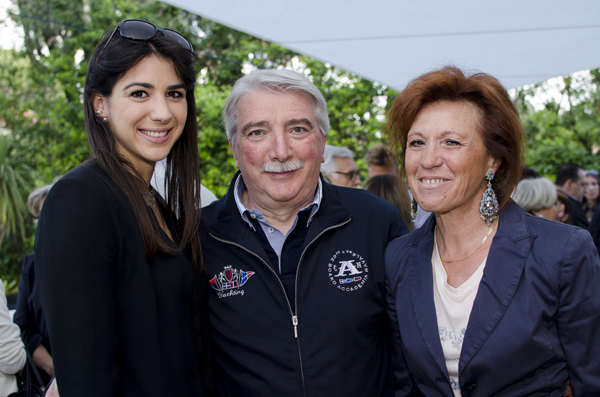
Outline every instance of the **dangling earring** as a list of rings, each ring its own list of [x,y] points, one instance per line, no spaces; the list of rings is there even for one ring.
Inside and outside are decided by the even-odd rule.
[[[416,199],[415,201],[414,196],[411,200],[410,206],[411,210],[411,219],[413,223],[415,223],[417,215],[417,211],[418,209]]]
[[[494,173],[490,170],[486,176],[487,182],[487,187],[483,194],[480,205],[480,216],[484,223],[489,226],[498,216],[499,205],[498,204],[497,198],[492,188],[491,182],[494,177]]]

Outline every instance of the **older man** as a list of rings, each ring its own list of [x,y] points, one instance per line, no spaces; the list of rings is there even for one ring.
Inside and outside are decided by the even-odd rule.
[[[335,185],[339,186],[355,188],[362,183],[357,166],[355,164],[353,152],[349,149],[345,147],[341,147],[330,145],[325,145],[324,156],[324,160],[320,167],[323,177],[329,182]]]
[[[219,392],[223,396],[380,396],[393,394],[390,348],[385,303],[384,250],[390,240],[408,232],[395,207],[367,192],[356,189],[343,189],[324,182],[319,175],[329,124],[325,99],[316,87],[304,76],[288,70],[261,70],[240,79],[233,88],[224,111],[225,127],[239,173],[235,174],[227,194],[220,200],[202,210],[202,238],[205,268],[213,290],[209,296],[212,334]]]

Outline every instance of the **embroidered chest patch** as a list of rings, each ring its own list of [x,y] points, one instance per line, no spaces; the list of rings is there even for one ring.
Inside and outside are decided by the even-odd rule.
[[[328,264],[328,273],[329,279],[334,286],[343,291],[355,291],[363,287],[369,277],[369,271],[367,263],[362,256],[350,250],[339,250],[333,255]]]
[[[256,273],[249,271],[244,271],[240,269],[234,269],[230,266],[225,266],[224,270],[215,275],[209,282],[210,286],[217,292],[217,297],[222,298],[237,295],[243,296],[245,291],[241,287],[248,282],[251,276]]]

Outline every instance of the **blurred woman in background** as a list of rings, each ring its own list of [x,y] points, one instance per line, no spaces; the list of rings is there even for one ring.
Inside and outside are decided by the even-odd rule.
[[[571,211],[571,199],[563,192],[557,189],[557,220],[562,223],[573,224],[569,222]]]
[[[386,174],[381,174],[369,178],[363,185],[362,188],[382,198],[395,205],[404,221],[411,231],[414,229],[414,225],[411,220],[410,207],[410,199],[407,193],[407,188],[404,182],[394,175]]]
[[[510,197],[527,212],[535,216],[541,217],[552,220],[559,221],[558,216],[558,211],[557,192],[555,184],[547,178],[530,178],[521,180],[518,184],[517,187]]]
[[[584,196],[582,202],[582,206],[589,223],[590,222],[597,207],[599,203],[600,191],[600,177],[597,170],[587,170],[586,173],[586,185],[584,189]]]

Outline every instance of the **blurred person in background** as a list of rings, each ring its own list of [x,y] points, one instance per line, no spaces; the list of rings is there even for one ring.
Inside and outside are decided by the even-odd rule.
[[[165,179],[166,165],[166,159],[161,160],[156,163],[154,172],[151,180],[151,184],[156,191],[164,198],[166,196],[168,189]],[[201,207],[204,207],[217,200],[215,194],[203,185],[201,185]]]
[[[380,143],[372,146],[367,152],[365,156],[365,161],[367,165],[369,176],[371,178],[382,175],[387,175],[398,176],[399,172],[397,163],[390,152],[390,148]],[[399,181],[401,189],[407,189],[408,197],[402,199],[404,209],[399,209],[403,219],[411,231],[421,226],[430,214],[418,206],[415,218],[411,216],[410,203],[412,199],[412,194],[405,181],[401,178]],[[372,182],[367,186],[367,182],[362,187],[390,201],[387,197],[392,197],[391,189],[396,190],[397,186],[392,187],[392,178],[383,178]],[[386,197],[380,195],[385,193]],[[391,202],[396,205],[394,201]]]
[[[521,180],[531,178],[541,178],[541,175],[536,171],[530,168],[526,167],[524,167],[522,171],[522,173]]]
[[[583,199],[586,183],[586,177],[585,172],[581,166],[573,163],[567,163],[560,167],[556,175],[556,180],[555,182],[560,191],[567,195],[570,199],[571,205],[571,210],[568,223],[582,228],[589,229],[589,224],[586,215],[582,207],[581,200]]]
[[[83,99],[86,130],[93,157],[57,181],[46,198],[37,228],[35,254],[36,280],[41,289],[58,388],[62,397],[118,397],[157,396],[197,397],[212,395],[214,390],[210,344],[207,293],[210,288],[203,269],[200,235],[200,184],[197,123],[194,90],[196,80],[194,51],[188,39],[168,28],[160,29],[146,20],[122,20],[110,34],[105,34],[91,56],[86,75]],[[166,158],[167,190],[164,201],[150,185],[156,162]]]
[[[363,185],[362,188],[384,199],[393,204],[398,210],[398,211],[411,232],[414,228],[413,222],[411,222],[410,205],[410,199],[407,190],[406,184],[401,179],[394,175],[388,174],[381,174],[370,177]]]
[[[390,154],[389,148],[381,143],[379,143],[370,147],[365,154],[365,161],[367,165],[368,174],[369,178],[379,175],[383,175],[387,174],[392,175],[398,175],[398,168],[395,161]]]
[[[0,279],[0,396],[4,396],[15,397],[19,396],[18,391],[17,380],[15,375],[24,367],[27,361],[27,356],[25,348],[21,339],[19,327],[13,321],[9,311],[3,282]]]
[[[582,206],[588,220],[590,222],[597,207],[599,202],[600,190],[600,177],[597,170],[587,170],[586,173],[586,185],[584,191],[584,196],[582,202]]]
[[[557,189],[557,220],[562,223],[572,224],[570,220],[571,208],[571,201],[570,197],[563,192]]]
[[[50,343],[47,326],[42,308],[43,304],[40,289],[36,283],[34,254],[25,255],[21,272],[17,301],[17,306],[13,321],[20,327],[22,340],[34,363],[38,367],[40,375],[44,384],[38,386],[45,386],[54,374],[54,365],[52,360]],[[28,197],[27,206],[35,221],[39,218],[43,203],[53,184],[49,184],[33,190]]]
[[[354,160],[354,155],[351,150],[345,147],[341,147],[330,145],[325,145],[324,156],[324,161],[321,165],[320,169],[325,180],[335,185],[339,186],[355,188],[362,183],[359,172]]]
[[[598,252],[600,253],[600,206],[598,206],[591,221],[590,228],[590,233],[593,239]]]
[[[555,184],[547,178],[539,177],[541,178],[529,178],[521,180],[518,184],[517,187],[510,197],[527,212],[535,216],[557,221],[559,221],[558,216],[558,211],[557,192]]]
[[[397,97],[388,115],[389,135],[401,154],[414,198],[424,209],[433,213],[422,227],[389,243],[386,253],[386,269],[389,311],[397,349],[404,357],[397,369],[397,382],[402,382],[406,393],[417,391],[428,397],[443,396],[541,396],[560,397],[566,394],[569,383],[575,396],[600,396],[600,305],[600,262],[589,233],[585,230],[529,215],[509,198],[521,177],[526,138],[516,109],[509,94],[496,78],[483,73],[467,74],[455,67],[446,67],[416,77]]]

